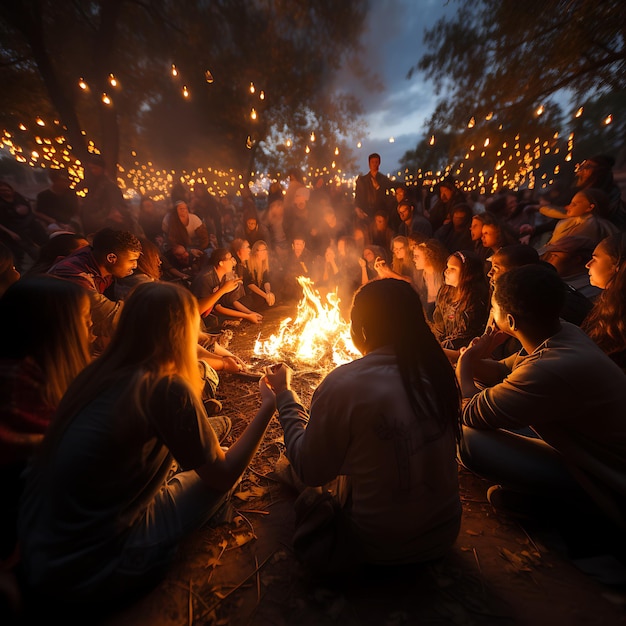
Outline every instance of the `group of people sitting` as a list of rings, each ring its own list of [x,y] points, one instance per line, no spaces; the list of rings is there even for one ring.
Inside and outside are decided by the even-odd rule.
[[[365,564],[388,565],[429,562],[446,554],[457,540],[461,518],[457,463],[495,483],[487,495],[494,507],[538,517],[573,532],[602,528],[601,538],[611,541],[626,530],[626,231],[607,219],[609,232],[576,231],[605,199],[596,191],[575,193],[560,224],[574,219],[542,242],[541,249],[519,239],[537,234],[521,227],[512,243],[494,237],[503,220],[480,213],[432,205],[428,215],[442,224],[429,235],[413,230],[375,244],[355,241],[372,209],[355,211],[352,235],[339,234],[337,214],[319,186],[317,194],[298,185],[292,195],[302,207],[279,221],[281,196],[268,206],[272,228],[251,243],[245,236],[197,249],[208,258],[189,283],[162,279],[163,250],[157,241],[105,226],[88,238],[73,234],[75,249],[37,264],[38,269],[20,278],[9,248],[0,245],[0,455],[9,487],[2,527],[2,558],[16,571],[30,603],[40,599],[69,606],[107,604],[132,599],[161,580],[184,536],[222,513],[275,413],[282,425],[288,463],[276,476],[297,490],[294,549],[301,560],[319,574],[346,572]],[[231,429],[215,395],[220,371],[241,372],[246,364],[219,342],[227,319],[262,323],[262,310],[290,294],[286,281],[274,290],[269,258],[299,276],[314,272],[320,291],[340,289],[354,344],[362,356],[328,373],[305,407],[292,386],[292,369],[284,363],[269,366],[259,380],[259,409],[229,448],[221,445]],[[481,230],[482,257],[471,245],[475,216],[487,216]],[[311,195],[322,212],[326,227],[304,215]],[[466,239],[433,236],[447,225],[450,232],[462,221]],[[278,224],[289,227],[277,247]],[[406,203],[395,208],[401,224]],[[171,209],[184,213],[183,199]]]

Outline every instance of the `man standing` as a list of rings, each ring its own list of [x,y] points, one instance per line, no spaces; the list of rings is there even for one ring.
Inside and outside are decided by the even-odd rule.
[[[381,160],[380,154],[373,153],[368,156],[369,172],[358,177],[356,182],[355,191],[355,210],[357,222],[363,225],[369,225],[377,209],[385,209],[389,214],[390,202],[394,200],[390,194],[392,193],[393,183],[389,178],[379,172]]]

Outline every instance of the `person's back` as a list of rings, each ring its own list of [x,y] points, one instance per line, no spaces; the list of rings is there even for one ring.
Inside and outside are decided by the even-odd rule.
[[[298,478],[311,487],[324,485],[337,478],[337,494],[350,530],[345,543],[353,548],[352,563],[394,564],[427,561],[440,556],[454,543],[458,533],[461,514],[455,453],[455,436],[458,411],[458,393],[449,363],[426,324],[418,295],[406,281],[385,278],[366,283],[355,295],[351,312],[351,331],[356,346],[364,356],[331,371],[314,392],[308,419],[296,396],[289,388],[286,365],[267,377],[276,394],[280,420],[284,430],[288,458]]]

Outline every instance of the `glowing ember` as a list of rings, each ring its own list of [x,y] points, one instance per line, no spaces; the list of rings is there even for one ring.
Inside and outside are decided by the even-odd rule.
[[[320,369],[324,369],[324,363],[330,363],[334,367],[351,361],[360,354],[353,345],[350,335],[350,325],[343,318],[339,309],[339,300],[335,292],[328,294],[324,304],[311,279],[301,276],[296,278],[303,290],[303,296],[298,305],[296,319],[288,318],[281,321],[277,334],[273,334],[265,342],[259,339],[255,342],[254,353],[260,357],[270,357],[274,359],[294,360],[308,364],[315,364]]]

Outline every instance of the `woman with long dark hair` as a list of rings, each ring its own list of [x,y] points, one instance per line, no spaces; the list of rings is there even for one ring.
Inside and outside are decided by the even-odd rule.
[[[433,332],[452,361],[456,361],[459,349],[468,345],[473,338],[483,334],[490,310],[489,286],[481,259],[471,251],[456,251],[448,257],[444,275],[445,283],[438,292],[432,320]]]
[[[291,369],[283,363],[267,374],[268,383],[276,395],[280,421],[284,431],[287,456],[301,486],[307,486],[296,502],[297,527],[294,542],[297,555],[308,565],[323,571],[348,569],[360,563],[393,564],[421,562],[442,556],[453,544],[458,534],[461,514],[455,453],[460,401],[454,372],[424,318],[420,297],[407,281],[385,278],[368,282],[356,291],[350,316],[353,342],[363,356],[329,373],[313,394],[309,412],[290,388]],[[336,511],[326,529],[335,528],[337,541],[331,549],[323,550],[325,531],[310,535],[298,521],[319,502],[321,509]],[[333,496],[318,488],[333,483]]]
[[[595,343],[626,372],[626,233],[622,232],[603,239],[595,248],[592,258],[587,264],[591,284],[603,290],[596,300],[592,309],[583,322],[582,327]]]

